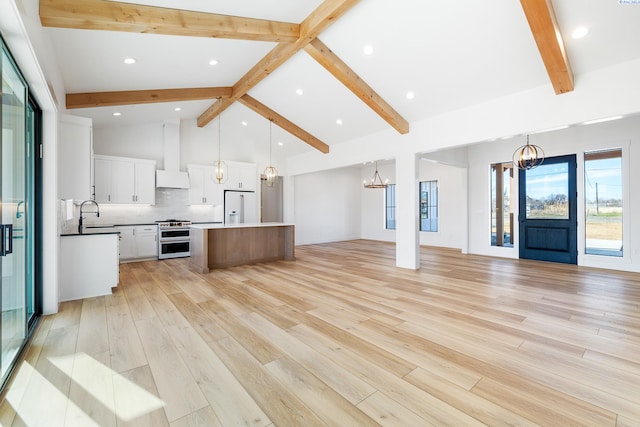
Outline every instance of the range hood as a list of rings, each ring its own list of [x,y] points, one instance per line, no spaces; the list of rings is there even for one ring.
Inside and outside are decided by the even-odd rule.
[[[179,170],[180,158],[180,139],[179,122],[169,122],[163,124],[163,143],[164,165],[164,170],[156,170],[156,188],[175,188],[184,189],[189,188],[189,177],[187,172],[182,172]]]

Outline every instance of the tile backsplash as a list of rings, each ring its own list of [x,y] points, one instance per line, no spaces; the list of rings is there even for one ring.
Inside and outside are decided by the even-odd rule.
[[[208,222],[223,221],[223,210],[222,205],[216,206],[188,206],[188,189],[156,188],[156,204],[149,206],[100,204],[100,217],[95,217],[95,205],[85,205],[84,226],[107,225],[150,224],[160,220],[170,219],[189,220],[193,222]],[[61,229],[62,233],[74,232],[78,228],[79,204],[74,207],[73,219],[69,220],[64,220]]]

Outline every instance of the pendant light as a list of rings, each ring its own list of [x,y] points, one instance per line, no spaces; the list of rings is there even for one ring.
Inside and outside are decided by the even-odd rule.
[[[226,182],[228,175],[228,171],[227,166],[225,162],[221,160],[221,114],[218,114],[218,160],[214,162],[214,167],[215,169],[213,177],[214,182],[218,184],[222,184]]]
[[[544,160],[544,152],[540,146],[529,144],[529,134],[526,137],[526,144],[520,147],[514,152],[512,160],[514,165],[519,169],[527,170],[535,168],[541,165]]]
[[[266,167],[263,173],[266,179],[266,186],[272,187],[277,179],[278,175],[278,171],[275,167],[271,165],[272,135],[272,126],[273,120],[269,119],[270,126],[269,149],[269,166]]]
[[[378,172],[377,165],[377,160],[375,163],[375,172],[373,176],[369,182],[365,181],[363,182],[364,186],[364,188],[376,189],[377,188],[387,188],[388,184],[388,179],[387,179],[383,182]]]

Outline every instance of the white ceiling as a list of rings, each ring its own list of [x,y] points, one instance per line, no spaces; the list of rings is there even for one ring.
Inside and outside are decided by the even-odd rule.
[[[500,0],[427,1],[423,0],[363,0],[318,37],[405,118],[410,122],[543,85],[553,90],[519,2]],[[273,47],[275,43],[99,31],[48,28],[67,93],[195,87],[232,86]],[[386,123],[302,50],[250,91],[250,95],[330,145],[389,128]],[[640,57],[640,5],[620,5],[617,0],[555,0],[553,3],[575,77],[576,91],[580,91],[580,76],[588,72]],[[133,3],[299,23],[320,4],[321,0],[139,0]],[[93,117],[95,127],[195,118],[211,105],[211,101],[186,102],[72,110],[72,114]],[[268,138],[266,120],[237,102],[222,114],[224,134],[242,135],[243,142],[251,143]],[[274,133],[274,139],[284,142],[287,155],[314,150],[287,132]],[[573,41],[570,33],[581,24],[591,30],[585,38]],[[362,53],[365,45],[373,45],[374,53],[369,56]],[[122,60],[127,57],[137,58],[137,64],[125,65]],[[408,91],[416,93],[413,101],[405,98]],[[214,58],[220,62],[215,67],[208,64]],[[118,118],[111,115],[116,111],[123,113]],[[304,95],[295,94],[300,87]],[[339,117],[343,125],[335,124]]]

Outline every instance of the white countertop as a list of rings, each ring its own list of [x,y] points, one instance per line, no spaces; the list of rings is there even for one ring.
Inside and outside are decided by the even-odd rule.
[[[233,228],[247,228],[266,227],[289,226],[293,226],[296,224],[290,223],[268,222],[270,223],[255,223],[233,224],[210,223],[196,224],[192,224],[190,228],[201,229],[210,229]]]

